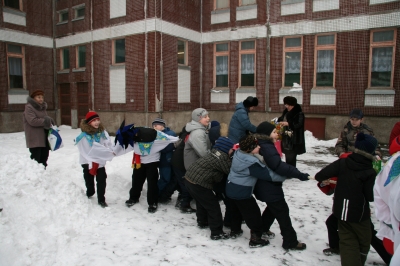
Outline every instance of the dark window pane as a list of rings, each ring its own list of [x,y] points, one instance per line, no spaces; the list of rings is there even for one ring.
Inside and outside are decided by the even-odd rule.
[[[382,47],[378,48],[374,48],[372,51],[372,57],[371,78],[371,87],[390,87],[391,82],[392,62],[393,47]]]
[[[301,52],[289,52],[285,53],[285,73],[284,86],[287,87],[292,87],[294,82],[295,83],[302,84],[300,83],[301,63]]]
[[[76,10],[76,18],[84,17],[85,13],[85,7],[83,7]]]
[[[22,47],[17,45],[8,44],[7,47],[8,52],[11,53],[22,54]]]
[[[186,64],[185,59],[185,42],[183,41],[178,40],[178,64]]]
[[[295,83],[301,84],[300,81],[300,73],[288,73],[290,74],[285,74],[284,86],[287,87],[292,87],[294,82]]]
[[[20,58],[8,57],[9,68],[8,70],[9,72],[10,88],[23,88],[23,81],[22,58]]]
[[[124,63],[125,61],[125,39],[121,39],[119,40],[115,40],[115,63]]]
[[[228,62],[228,56],[217,56],[216,59],[216,87],[228,87],[228,73],[229,69]]]
[[[79,46],[78,49],[78,66],[79,68],[84,67],[85,67],[86,63],[86,46]]]
[[[301,38],[299,37],[297,38],[287,38],[285,43],[285,47],[300,47],[301,45]]]
[[[20,9],[19,0],[4,0],[4,5],[7,7],[18,9]]]
[[[228,49],[228,43],[225,43],[221,44],[216,44],[216,52],[227,51],[228,51],[229,47]]]
[[[320,45],[325,45],[334,44],[335,40],[335,36],[333,35],[328,35],[324,36],[318,36],[317,39],[317,44]]]
[[[254,86],[254,74],[241,74],[241,86]]]
[[[333,85],[333,73],[317,73],[316,80],[316,86],[325,86],[332,87]]]
[[[393,41],[394,37],[394,31],[392,30],[388,31],[384,31],[376,32],[373,33],[373,42],[378,42]]]
[[[70,66],[69,61],[69,49],[63,49],[63,69],[69,69]]]
[[[228,87],[228,76],[227,74],[225,75],[217,75],[216,78],[216,87]]]
[[[65,13],[60,13],[60,22],[68,21],[68,12],[63,12]]]
[[[241,50],[250,50],[255,48],[255,41],[243,41],[245,42],[241,42]]]
[[[319,50],[317,53],[317,65],[316,86],[328,86],[332,87],[333,85],[334,62],[334,50]]]

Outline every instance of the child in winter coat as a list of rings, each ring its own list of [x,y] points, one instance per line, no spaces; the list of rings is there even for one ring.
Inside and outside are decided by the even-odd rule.
[[[77,137],[75,141],[80,153],[79,163],[82,165],[85,184],[87,189],[86,194],[89,199],[95,194],[94,179],[96,175],[98,204],[103,208],[108,206],[105,200],[106,183],[107,173],[106,175],[105,165],[107,161],[111,161],[116,155],[124,154],[125,152],[132,151],[133,147],[129,146],[126,150],[122,145],[114,145],[111,141],[108,133],[103,126],[97,113],[90,110],[86,115],[85,119],[82,119],[80,126],[82,133]]]
[[[278,137],[275,126],[268,122],[262,122],[257,128],[255,136],[257,139],[260,146],[260,152],[267,166],[275,173],[285,178],[279,182],[272,182],[265,180],[258,180],[254,191],[254,193],[257,199],[268,204],[262,215],[263,227],[263,233],[266,237],[273,238],[274,234],[269,230],[276,218],[278,221],[283,239],[282,247],[285,249],[289,249],[302,250],[306,249],[306,244],[298,241],[296,232],[292,225],[289,213],[289,208],[285,200],[282,183],[287,178],[295,177],[302,181],[307,181],[309,176],[307,173],[302,173],[295,167],[282,161],[280,156],[274,144]]]
[[[259,153],[260,148],[257,143],[257,141],[253,135],[243,136],[239,143],[239,149],[235,151],[230,172],[228,178],[226,188],[226,194],[231,200],[231,207],[232,215],[231,230],[230,234],[231,238],[235,238],[239,236],[244,232],[241,229],[242,220],[244,219],[247,225],[251,230],[251,236],[249,244],[250,247],[261,247],[269,244],[269,241],[261,238],[263,226],[260,210],[254,197],[252,196],[254,187],[258,179],[262,179],[272,181],[282,181],[281,176],[273,176],[271,177],[268,169],[255,155]]]
[[[231,150],[234,144],[228,137],[219,137],[210,153],[193,163],[186,172],[185,177],[185,185],[189,192],[196,201],[196,212],[198,227],[203,228],[209,225],[211,232],[211,240],[226,239],[230,237],[227,234],[223,232],[223,222],[219,199],[212,190],[215,184],[221,182],[225,176],[229,174],[231,163],[230,156]]]
[[[370,248],[372,232],[371,233],[370,211],[369,202],[373,202],[373,189],[376,173],[372,165],[372,160],[361,154],[353,153],[344,159],[340,159],[327,166],[315,175],[315,179],[319,181],[328,180],[332,177],[337,177],[337,182],[334,195],[333,213],[338,220],[339,239],[339,244],[341,260],[342,265],[347,266],[364,265]],[[372,136],[361,132],[356,135],[355,148],[374,155],[378,144],[377,140]]]

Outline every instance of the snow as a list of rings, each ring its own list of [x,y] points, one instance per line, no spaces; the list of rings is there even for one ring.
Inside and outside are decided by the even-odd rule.
[[[277,222],[270,229],[277,234],[268,247],[250,249],[248,245],[250,232],[246,225],[241,226],[245,233],[237,239],[211,241],[209,229],[200,229],[196,227],[196,214],[182,214],[173,207],[178,193],[174,193],[172,202],[167,205],[159,205],[158,211],[153,214],[148,214],[146,197],[147,185],[145,184],[139,203],[130,208],[125,207],[124,201],[128,199],[131,186],[131,153],[116,158],[105,166],[108,174],[106,197],[109,208],[102,209],[98,204],[96,196],[90,199],[86,197],[82,169],[78,162],[78,150],[73,141],[81,130],[61,125],[59,134],[63,137],[64,148],[50,153],[47,170],[41,165],[30,159],[23,132],[6,134],[0,134],[1,149],[0,158],[0,208],[4,208],[0,215],[0,265],[163,265],[307,265],[340,265],[340,256],[327,257],[322,252],[328,242],[325,221],[331,212],[332,199],[321,192],[316,185],[316,181],[287,180],[284,184],[286,199],[290,208],[292,222],[300,240],[307,244],[307,249],[303,251],[285,251],[281,246],[282,240]],[[336,139],[326,141],[316,140],[308,130],[306,134],[307,153],[298,157],[298,168],[312,176],[324,166],[337,158],[327,150],[336,144]],[[366,265],[385,265],[371,246]],[[259,206],[263,210],[266,204],[259,202]]]

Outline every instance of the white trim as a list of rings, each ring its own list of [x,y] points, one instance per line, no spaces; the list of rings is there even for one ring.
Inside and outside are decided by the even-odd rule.
[[[21,15],[12,13],[6,12],[3,11],[3,21],[9,23],[24,26],[26,26],[26,17]]]
[[[40,36],[23,32],[11,30],[9,29],[0,29],[0,41],[17,43],[19,44],[31,46],[37,46],[47,48],[53,48],[53,38],[49,37]]]
[[[369,5],[373,5],[387,3],[400,1],[398,0],[369,0]]]
[[[316,12],[330,10],[338,10],[339,8],[339,0],[313,0],[313,12]]]
[[[341,220],[345,221],[347,220],[348,208],[348,201],[347,199],[343,199],[343,203],[342,210]]]

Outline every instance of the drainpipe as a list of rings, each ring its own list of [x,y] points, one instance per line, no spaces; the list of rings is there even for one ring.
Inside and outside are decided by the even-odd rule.
[[[203,93],[202,80],[203,76],[202,75],[203,71],[202,70],[203,60],[202,56],[203,52],[202,50],[203,38],[201,38],[200,49],[200,85],[200,107],[202,107],[203,99]],[[203,4],[203,0],[201,0],[201,5],[200,22],[200,27],[201,37],[202,35],[202,20]]]
[[[59,108],[59,101],[57,83],[57,71],[56,66],[57,68],[56,59],[56,27],[55,23],[56,5],[56,0],[52,0],[52,8],[53,12],[52,15],[53,35],[53,89],[54,105],[55,111],[56,121],[58,120]],[[61,124],[61,118],[59,122],[58,124]]]
[[[148,124],[148,45],[147,26],[147,0],[145,0],[144,10],[145,16],[145,67],[144,71],[145,85],[145,109],[145,122],[147,126]]]
[[[271,108],[269,104],[270,94],[269,95],[270,87],[270,37],[271,33],[270,22],[270,13],[269,15],[270,7],[270,0],[267,0],[266,5],[266,9],[267,21],[265,25],[266,27],[266,71],[265,82],[266,80],[265,89],[265,111],[267,112],[271,112]]]
[[[90,25],[91,39],[90,43],[91,51],[91,110],[94,110],[94,66],[93,62],[94,58],[93,45],[93,0],[91,0],[90,3]],[[79,120],[78,123],[79,125]]]
[[[161,37],[160,46],[160,50],[161,55],[160,62],[160,99],[159,114],[160,118],[162,118],[163,110],[163,92],[164,94],[163,87],[163,39],[162,22],[163,16],[162,18],[163,5],[163,1],[161,0],[161,4],[160,11],[161,9],[160,20],[161,27],[160,30],[160,39]]]

